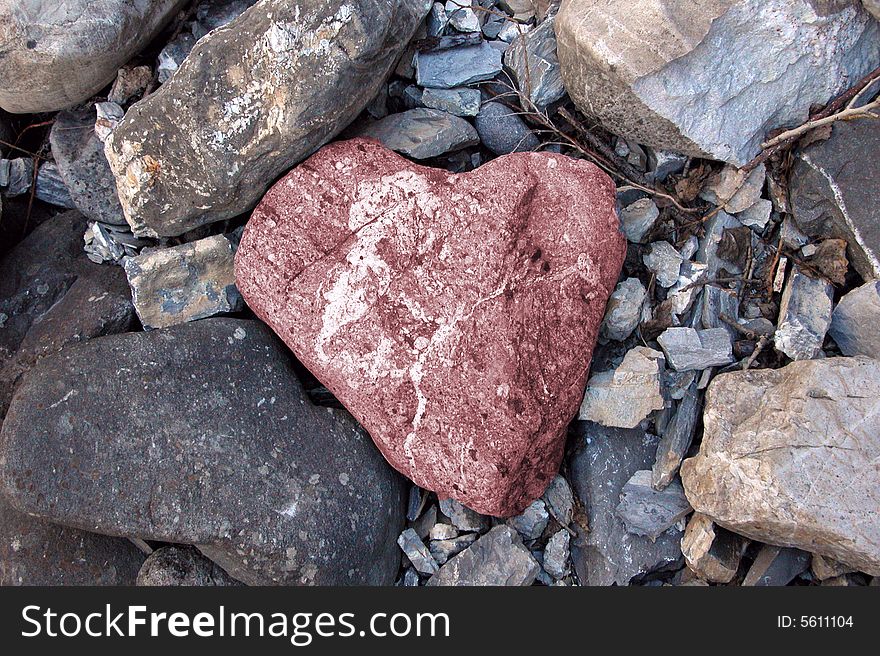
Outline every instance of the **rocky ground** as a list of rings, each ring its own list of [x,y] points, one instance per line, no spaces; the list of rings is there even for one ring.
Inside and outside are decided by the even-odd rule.
[[[880,571],[880,63],[880,5],[872,1],[730,0],[695,6],[683,17],[672,2],[552,0],[208,0],[78,1],[0,8],[0,208],[0,583],[184,585],[876,585]]]

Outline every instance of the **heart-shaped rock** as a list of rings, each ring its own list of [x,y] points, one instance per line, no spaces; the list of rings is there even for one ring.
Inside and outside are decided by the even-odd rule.
[[[266,194],[247,225],[236,258],[236,283],[250,306],[367,429],[389,462],[419,485],[455,499],[480,512],[500,516],[515,515],[541,494],[559,467],[567,425],[579,407],[604,306],[617,281],[626,249],[615,212],[615,190],[611,179],[590,163],[551,153],[516,153],[496,159],[470,173],[458,174],[414,164],[371,140],[357,139],[327,145],[288,174]]]

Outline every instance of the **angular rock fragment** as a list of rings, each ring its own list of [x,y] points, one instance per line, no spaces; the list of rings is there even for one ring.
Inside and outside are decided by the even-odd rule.
[[[628,278],[619,283],[610,297],[608,302],[600,331],[600,335],[606,339],[621,341],[626,340],[632,333],[638,325],[642,315],[642,310],[647,294],[647,290],[637,278]]]
[[[413,164],[373,142],[356,139],[327,146],[277,184],[250,218],[236,256],[236,281],[249,306],[282,336],[298,357],[366,427],[390,462],[422,487],[459,500],[480,513],[507,516],[518,513],[543,492],[561,461],[565,427],[577,408],[604,306],[619,274],[624,246],[613,210],[613,188],[609,179],[590,164],[549,153],[517,154],[494,160],[472,172],[458,175]],[[496,194],[512,178],[523,182]]]
[[[37,174],[34,195],[38,199],[48,204],[69,209],[77,208],[56,164],[52,162],[45,162],[40,166]]]
[[[162,328],[227,312],[235,312],[243,308],[242,299],[235,286],[234,271],[234,250],[228,239],[221,234],[171,248],[151,250],[138,256],[125,259],[123,264],[132,292],[132,300],[144,328]]]
[[[452,88],[464,86],[480,81],[492,79],[502,70],[502,53],[483,40],[474,45],[470,44],[447,48],[444,39],[448,40],[451,37],[443,37],[440,41],[440,47],[430,50],[417,52],[414,61],[417,82],[419,86],[430,88]]]
[[[720,211],[705,223],[705,236],[701,239],[700,246],[695,257],[697,262],[706,265],[706,278],[712,280],[720,276],[721,268],[731,275],[742,273],[742,268],[740,264],[725,257],[726,253],[720,248],[725,235],[738,229],[743,229],[742,224],[734,217],[724,211]]]
[[[118,70],[116,78],[108,95],[107,100],[118,105],[124,105],[134,97],[142,95],[149,85],[152,79],[152,71],[150,67],[142,65],[143,66],[125,67]]]
[[[562,476],[557,474],[545,491],[543,498],[547,509],[552,516],[563,526],[567,526],[571,523],[573,514],[574,502],[572,491],[568,481]]]
[[[809,568],[811,560],[810,554],[802,550],[769,545],[764,545],[761,549],[753,564],[743,580],[742,586],[785,586]]]
[[[624,428],[634,428],[652,412],[663,408],[665,403],[660,391],[660,374],[663,367],[663,356],[660,352],[644,347],[636,347],[625,354],[623,362],[616,369],[594,374],[590,377],[578,415],[579,419],[595,422],[605,426]]]
[[[721,366],[733,362],[732,347],[730,336],[725,328],[717,328],[701,330],[685,327],[672,327],[665,330],[657,339],[670,366],[677,371],[702,370],[715,366]]]
[[[61,3],[50,0],[36,0],[24,3],[4,3],[0,10],[0,41],[3,45],[4,55],[0,61],[0,107],[12,113],[32,113],[54,111],[67,108],[87,99],[113,80],[119,68],[151,41],[184,4],[186,0],[158,0],[154,2],[133,3],[126,0],[71,0]]]
[[[104,146],[95,133],[95,113],[92,109],[61,111],[56,117],[50,133],[50,140],[53,156],[76,207],[89,219],[116,225],[127,225],[117,194],[116,182],[104,152]]]
[[[463,32],[481,32],[481,26],[480,21],[473,9],[466,5],[477,4],[476,0],[447,0],[445,10],[448,17],[448,23],[456,30]]]
[[[0,188],[2,188],[4,195],[8,197],[13,197],[21,195],[29,191],[33,183],[34,175],[34,161],[30,158],[17,158],[13,159],[6,159],[0,160]]]
[[[446,499],[440,500],[439,504],[441,512],[451,520],[452,524],[462,531],[474,531],[482,533],[488,530],[490,526],[490,522],[489,518],[474,511],[454,499]]]
[[[680,544],[681,532],[673,529],[664,533],[654,542],[645,537],[628,533],[623,522],[614,512],[624,486],[634,473],[651,466],[657,446],[657,438],[637,429],[627,430],[604,428],[590,422],[575,422],[573,429],[579,443],[570,463],[572,485],[586,512],[588,529],[577,525],[578,535],[572,546],[572,560],[581,585],[627,585],[632,578],[673,564],[681,558]]]
[[[648,146],[721,160],[740,167],[756,155],[771,130],[799,125],[807,119],[811,106],[825,103],[880,64],[880,25],[854,0],[819,5],[813,0],[728,0],[697,5],[685,10],[669,0],[629,0],[611,3],[565,0],[555,21],[559,60],[566,89],[579,107],[611,131]]]
[[[880,572],[880,482],[875,464],[880,451],[880,362],[861,358],[834,358],[794,362],[778,370],[754,370],[721,374],[709,386],[703,418],[705,429],[700,454],[683,462],[681,474],[687,496],[694,509],[713,518],[715,522],[745,536],[772,544],[794,547],[826,555],[867,573]]]
[[[733,214],[744,212],[756,204],[760,199],[766,174],[765,164],[761,164],[750,171],[745,171],[732,166],[726,166],[710,178],[700,195],[705,200],[715,205],[721,206],[727,212]]]
[[[743,553],[748,542],[743,538],[714,524],[710,517],[695,512],[690,519],[681,542],[681,549],[688,565],[697,575],[707,581],[715,583],[729,583],[737,574]]]
[[[429,576],[437,572],[439,566],[418,535],[413,529],[409,528],[401,533],[397,540],[397,544],[419,573]]]
[[[55,522],[112,535],[193,544],[235,578],[249,584],[392,584],[401,558],[394,542],[403,522],[405,488],[354,421],[342,411],[312,406],[299,384],[283,345],[260,322],[225,319],[207,319],[159,330],[106,337],[63,349],[62,353],[41,359],[20,381],[0,434],[0,494],[18,510]]]
[[[620,219],[622,227],[628,241],[634,243],[640,243],[653,226],[659,216],[659,210],[654,202],[649,197],[638,200],[622,209],[620,213]]]
[[[818,554],[812,554],[811,559],[810,568],[812,573],[818,580],[823,581],[845,575],[854,571],[852,568],[839,562],[832,558]]]
[[[230,24],[211,32],[199,41],[175,75],[156,92],[131,107],[106,142],[106,153],[115,177],[124,213],[136,236],[175,236],[204,224],[238,215],[254,206],[273,179],[345,128],[373,98],[431,4],[421,1],[334,0],[303,4],[279,0],[262,0]]]
[[[842,297],[832,314],[831,323],[828,332],[843,353],[850,356],[861,355],[880,360],[880,280],[871,280]]]
[[[438,565],[443,565],[451,558],[470,546],[479,538],[479,534],[475,533],[468,533],[453,538],[438,540],[432,540],[429,544],[428,548],[432,556]]]
[[[648,270],[656,275],[658,284],[665,288],[671,287],[678,281],[680,269],[683,259],[679,253],[672,245],[665,241],[651,243],[648,251],[643,257],[643,261]]]
[[[645,536],[654,541],[662,534],[690,513],[692,509],[685,496],[681,483],[673,481],[660,492],[652,487],[651,470],[639,470],[633,474],[623,487],[620,496],[620,501],[615,510],[616,514],[624,523],[628,533]]]
[[[750,207],[738,213],[735,217],[744,225],[759,230],[763,230],[770,218],[773,209],[771,201],[760,198]]]
[[[548,541],[544,554],[543,569],[554,578],[558,580],[564,577],[568,572],[569,568],[570,546],[570,535],[567,529],[561,529],[554,534]]]
[[[133,585],[144,556],[130,541],[60,526],[18,512],[0,500],[0,586],[113,585]]]
[[[561,99],[565,93],[556,52],[556,38],[554,30],[554,18],[551,17],[541,23],[537,28],[514,40],[504,54],[504,65],[512,71],[519,90],[532,104],[536,110],[542,112],[546,110],[547,106]]]
[[[662,432],[662,437],[658,446],[655,460],[652,470],[652,486],[657,490],[661,490],[670,484],[680,468],[681,463],[691,444],[695,433],[700,407],[696,386],[693,382],[686,390],[672,418]]]
[[[736,322],[739,314],[739,297],[736,291],[709,284],[704,286],[701,308],[700,324],[704,329],[715,328],[724,328],[729,334],[732,339],[740,339],[740,333],[723,318]]]
[[[780,303],[779,318],[774,338],[775,347],[794,360],[811,359],[817,357],[821,352],[823,342],[832,320],[833,288],[831,284],[822,278],[814,278],[795,267],[791,272],[785,285]]]
[[[195,547],[174,545],[157,549],[146,560],[138,573],[136,582],[138,586],[159,586],[163,587],[174,586],[235,586],[241,584],[233,579],[220,567],[205,557]]]
[[[479,90],[467,88],[439,89],[425,88],[421,98],[425,106],[446,112],[458,116],[476,116],[479,111],[481,103],[481,95]]]
[[[549,521],[549,516],[544,501],[539,499],[534,502],[519,515],[512,517],[507,520],[507,524],[517,530],[524,540],[534,540],[539,538],[543,533]]]
[[[448,540],[457,537],[459,534],[459,530],[453,525],[441,523],[436,523],[431,528],[428,534],[431,540]]]
[[[793,214],[800,230],[812,237],[830,237],[844,239],[848,244],[848,257],[856,271],[866,280],[880,277],[880,224],[877,220],[877,209],[880,205],[880,163],[875,155],[880,147],[880,125],[874,120],[838,122],[833,126],[831,139],[810,145],[797,153],[791,176],[790,194]]]
[[[397,114],[393,114],[369,126],[360,132],[360,136],[373,138],[392,150],[416,159],[425,159],[470,146],[477,145],[480,140],[476,130],[469,122],[446,112],[434,109],[416,108]]]
[[[427,581],[428,586],[528,586],[534,582],[540,567],[528,550],[523,545],[515,530],[505,525],[499,525],[481,537],[469,547],[452,558],[440,568],[438,572]]]
[[[517,152],[525,152],[535,150],[541,143],[518,114],[516,110],[499,102],[487,102],[481,108],[475,120],[475,126],[483,145],[497,155],[502,155]]]

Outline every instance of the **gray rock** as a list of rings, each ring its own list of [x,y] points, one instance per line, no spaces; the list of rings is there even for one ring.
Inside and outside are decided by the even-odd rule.
[[[850,356],[861,355],[880,360],[880,299],[880,280],[871,280],[842,297],[832,314],[831,324],[828,332],[843,353]]]
[[[571,523],[573,514],[574,501],[572,492],[567,480],[562,476],[557,474],[553,479],[542,497],[549,512],[560,525],[567,526]]]
[[[734,214],[746,211],[754,205],[760,198],[766,175],[766,169],[764,164],[760,164],[748,173],[729,165],[711,177],[701,192],[700,197],[711,203],[722,207],[725,211]]]
[[[652,486],[652,470],[639,470],[632,475],[622,488],[620,501],[615,510],[618,517],[623,521],[628,533],[647,537],[653,541],[689,514],[692,509],[686,498],[681,484],[677,481],[673,481],[662,490],[655,490]]]
[[[16,158],[14,159],[6,159],[0,160],[0,186],[5,196],[10,197],[18,196],[28,192],[33,184],[34,164],[32,158]]]
[[[506,24],[505,20],[499,17],[492,15],[491,14],[483,25],[482,28],[483,35],[488,39],[497,39],[500,33]]]
[[[99,140],[104,143],[112,131],[118,126],[125,114],[125,110],[117,104],[112,102],[99,102],[94,105],[96,114],[96,118],[94,126],[94,131]]]
[[[475,120],[476,129],[484,146],[494,153],[498,155],[535,150],[540,144],[539,139],[535,136],[515,110],[508,107],[498,102],[486,102],[481,108]]]
[[[278,176],[344,129],[370,102],[430,7],[429,1],[330,0],[302,5],[280,0],[261,0],[237,19],[201,38],[173,78],[154,93],[132,106],[107,140],[104,148],[116,179],[119,198],[126,217],[136,236],[178,236],[200,225],[235,216],[252,208]]]
[[[561,579],[568,573],[569,569],[570,547],[570,533],[565,529],[561,529],[554,534],[548,541],[547,545],[544,552],[543,569],[555,579]]]
[[[622,341],[628,338],[638,325],[642,315],[642,310],[647,294],[647,290],[637,278],[629,278],[619,283],[609,298],[602,324],[600,328],[600,335],[606,339]]]
[[[645,236],[654,225],[659,215],[659,210],[654,202],[649,198],[643,198],[632,203],[623,208],[619,213],[622,229],[628,241],[632,243],[641,243]]]
[[[730,335],[732,339],[739,339],[741,335],[737,330],[721,319],[723,315],[736,322],[739,314],[739,297],[735,291],[709,284],[703,287],[703,292],[701,308],[700,325],[704,328],[724,328]]]
[[[706,272],[707,279],[712,280],[719,277],[719,272],[722,267],[730,274],[737,274],[742,273],[742,268],[738,263],[722,258],[719,254],[719,247],[725,234],[729,231],[743,228],[742,224],[734,217],[724,211],[720,211],[705,223],[705,233],[695,257],[696,262],[707,265]]]
[[[684,170],[688,157],[683,154],[660,149],[648,149],[648,172],[649,178],[657,182],[665,182],[670,175],[675,175],[680,173]]]
[[[561,99],[565,94],[556,52],[556,38],[553,25],[555,19],[551,17],[541,23],[537,28],[514,40],[504,54],[504,65],[512,71],[519,91],[533,104],[535,109],[542,112],[551,104]]]
[[[681,544],[682,552],[689,567],[704,580],[716,583],[729,583],[737,574],[743,553],[748,543],[746,539],[715,525],[710,517],[695,512],[688,522]]]
[[[105,262],[118,262],[126,256],[133,257],[138,254],[138,249],[148,246],[148,242],[134,238],[128,230],[127,224],[123,230],[121,226],[112,226],[98,222],[91,222],[83,236],[85,252],[91,261],[99,264]]]
[[[831,323],[833,299],[833,285],[821,278],[813,278],[794,267],[791,272],[784,288],[780,303],[779,318],[774,338],[775,347],[794,360],[811,359],[820,355],[825,335]]]
[[[440,565],[445,564],[448,560],[474,543],[480,535],[476,533],[468,533],[453,538],[438,540],[431,540],[428,548],[435,561]]]
[[[718,328],[701,330],[685,327],[672,327],[665,330],[657,339],[671,367],[677,371],[702,370],[715,366],[727,365],[733,361],[731,338],[726,329]]]
[[[432,504],[412,523],[412,527],[420,539],[424,540],[428,538],[432,529],[437,525],[438,514],[436,506]]]
[[[525,24],[515,21],[507,21],[498,33],[497,38],[503,42],[510,43],[523,36],[531,30],[531,25]]]
[[[480,514],[465,506],[456,500],[450,498],[439,501],[440,510],[459,530],[467,532],[471,531],[484,532],[488,530],[490,525],[490,521],[489,517]]]
[[[549,514],[543,501],[539,499],[530,504],[521,514],[510,518],[505,522],[516,530],[524,540],[534,540],[539,538],[543,533],[549,521]]]
[[[473,126],[464,119],[436,109],[416,108],[397,114],[392,114],[360,131],[359,135],[376,139],[392,150],[416,159],[425,159],[478,144],[479,136]]]
[[[68,209],[76,209],[76,206],[56,164],[52,162],[45,162],[38,169],[34,193],[36,198],[51,205]]]
[[[34,0],[26,3],[4,3],[0,8],[0,41],[3,45],[4,56],[0,62],[0,107],[12,113],[32,113],[54,111],[70,107],[89,98],[113,80],[119,68],[151,41],[184,4],[186,0],[158,0],[154,2],[133,3],[126,0],[70,0],[60,4],[52,0]]]
[[[671,287],[678,281],[680,269],[683,259],[679,252],[670,244],[665,241],[659,241],[651,244],[648,251],[643,257],[643,262],[650,272],[655,274],[658,284],[665,288]]]
[[[438,565],[437,563],[417,533],[411,527],[403,531],[397,539],[397,544],[418,572],[425,575],[432,575],[438,571]]]
[[[131,288],[133,304],[144,328],[162,328],[227,312],[236,312],[243,308],[243,301],[235,285],[234,262],[234,249],[228,239],[221,234],[167,249],[152,249],[138,256],[124,259],[123,266]]]
[[[473,9],[466,6],[470,4],[479,4],[473,0],[447,0],[445,7],[445,11],[448,17],[449,24],[455,29],[461,32],[481,32],[481,27],[480,21]]]
[[[77,208],[89,219],[116,225],[127,225],[117,194],[115,180],[104,152],[104,146],[95,131],[95,111],[90,108],[83,110],[73,110],[61,112],[56,116],[50,135],[50,142],[54,158],[63,179]]]
[[[875,462],[880,449],[880,414],[877,410],[880,393],[880,361],[846,357],[794,362],[782,368],[725,373],[715,377],[708,389],[703,417],[704,435],[699,455],[683,462],[681,474],[688,499],[695,510],[711,517],[718,524],[753,539],[772,544],[799,548],[832,557],[869,574],[880,572],[880,474]]]
[[[863,279],[880,278],[880,224],[877,220],[877,209],[880,205],[880,164],[876,155],[880,146],[880,125],[873,119],[838,123],[833,126],[831,138],[811,145],[797,153],[791,176],[790,196],[793,214],[799,228],[809,236],[842,238],[848,242],[847,256],[850,262]]]
[[[648,538],[627,533],[623,522],[614,512],[625,484],[635,472],[650,467],[657,447],[657,438],[637,429],[627,430],[604,428],[589,422],[574,422],[572,431],[576,437],[576,449],[570,463],[571,479],[574,489],[584,508],[588,528],[577,526],[577,535],[572,547],[572,560],[581,585],[627,585],[633,577],[675,564],[681,556],[680,545],[681,533],[674,530],[667,531],[652,543]]]
[[[426,88],[423,93],[421,99],[425,106],[431,108],[443,111],[456,116],[476,116],[479,111],[481,103],[481,95],[479,90],[467,88],[439,89]]]
[[[880,27],[855,0],[844,0],[830,5],[812,0],[727,0],[696,5],[685,11],[673,0],[649,2],[628,1],[600,4],[565,1],[556,19],[559,59],[566,88],[576,104],[610,131],[651,147],[708,157],[741,166],[755,156],[770,130],[798,125],[807,120],[811,105],[824,104],[880,64]]]
[[[700,292],[699,287],[693,285],[699,281],[705,279],[708,269],[707,265],[696,262],[684,261],[681,266],[678,281],[669,290],[666,297],[670,301],[672,314],[678,317],[684,316],[689,311]]]
[[[413,84],[409,84],[400,80],[393,80],[388,87],[389,97],[398,100],[401,105],[407,110],[424,106],[422,100],[424,93],[422,89]]]
[[[658,490],[662,490],[670,484],[680,468],[681,463],[693,440],[700,408],[696,384],[692,383],[687,389],[672,418],[662,432],[662,437],[658,446],[654,464],[652,468],[652,486]]]
[[[476,45],[466,45],[458,47],[443,47],[427,51],[417,51],[414,61],[417,82],[421,87],[440,88],[453,88],[467,85],[475,82],[493,79],[502,69],[502,53],[484,41]],[[441,38],[441,47],[444,40],[450,37]]]
[[[799,549],[785,548],[769,545],[764,545],[755,560],[744,579],[742,585],[763,587],[774,586],[784,586],[809,569],[812,555]]]
[[[130,541],[63,527],[16,511],[0,500],[0,586],[121,585],[133,585],[144,556]]]
[[[595,373],[589,378],[584,398],[579,411],[579,419],[595,422],[605,426],[624,428],[634,428],[654,411],[662,409],[665,403],[660,391],[660,377],[663,366],[663,355],[658,351],[640,346],[632,349],[626,353],[622,362],[616,369]]]
[[[405,491],[401,478],[388,467],[368,437],[346,412],[312,406],[299,384],[289,356],[282,343],[261,322],[226,319],[207,319],[161,330],[111,336],[66,348],[59,354],[41,359],[20,383],[0,433],[0,493],[18,510],[66,525],[108,534],[194,545],[236,579],[249,584],[392,584],[401,560],[394,541],[402,529]]]
[[[528,586],[534,582],[540,567],[523,544],[515,530],[505,525],[498,525],[477,540],[469,547],[449,560],[426,582],[430,586]]]
[[[770,200],[760,198],[748,208],[738,213],[736,217],[743,225],[754,228],[761,232],[766,226],[772,213],[773,205]]]
[[[157,549],[146,559],[137,576],[137,586],[160,586],[164,587],[175,586],[235,586],[241,584],[228,575],[224,570],[201,554],[195,547],[173,545]]]
[[[428,37],[437,37],[442,36],[448,23],[448,18],[445,9],[444,3],[440,2],[434,2],[432,7],[428,15],[426,27]]]
[[[161,49],[158,55],[157,68],[157,79],[160,84],[166,83],[177,71],[192,50],[197,41],[191,32],[183,31]]]

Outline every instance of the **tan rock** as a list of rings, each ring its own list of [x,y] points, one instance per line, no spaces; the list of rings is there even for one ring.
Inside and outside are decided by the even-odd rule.
[[[701,578],[714,583],[728,583],[736,576],[743,552],[748,543],[745,539],[716,526],[710,517],[695,512],[690,519],[681,542],[682,552],[690,569]]]
[[[794,362],[781,369],[733,372],[717,376],[708,389],[704,414],[704,437],[699,455],[684,462],[681,473],[687,497],[696,511],[710,516],[715,522],[742,535],[774,545],[795,547],[827,556],[872,575],[880,573],[880,435],[880,362],[863,358],[834,358]]]

